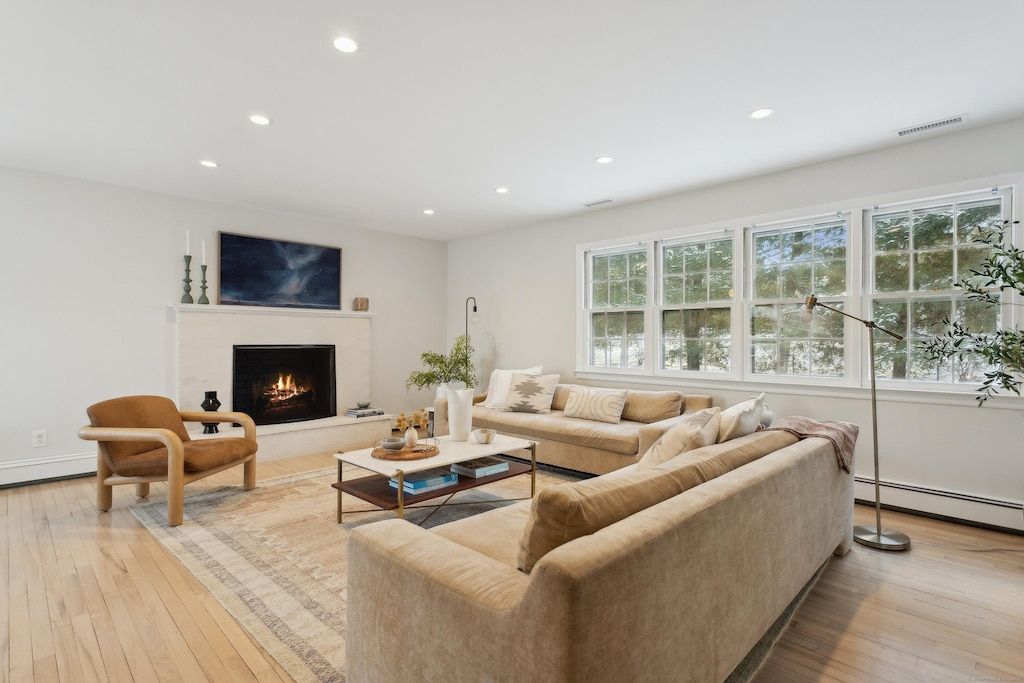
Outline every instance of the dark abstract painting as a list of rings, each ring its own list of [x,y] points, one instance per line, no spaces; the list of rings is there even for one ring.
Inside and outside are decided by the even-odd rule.
[[[220,232],[220,281],[219,304],[328,309],[340,310],[341,249],[314,245],[238,235]]]

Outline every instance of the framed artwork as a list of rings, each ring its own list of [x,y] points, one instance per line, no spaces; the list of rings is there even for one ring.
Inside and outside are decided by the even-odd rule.
[[[340,310],[341,249],[330,247],[219,232],[220,271],[219,276],[219,303],[227,305],[265,306]]]

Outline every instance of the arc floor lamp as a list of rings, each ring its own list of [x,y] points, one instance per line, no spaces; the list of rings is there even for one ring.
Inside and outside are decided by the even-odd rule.
[[[875,347],[875,336],[873,330],[878,330],[901,342],[902,336],[878,326],[873,320],[862,319],[818,301],[817,297],[811,295],[804,300],[806,308],[801,315],[803,322],[812,321],[814,306],[819,306],[861,323],[868,329],[869,340],[870,387],[874,465],[876,522],[874,526],[860,525],[854,526],[854,540],[859,543],[876,549],[896,551],[909,549],[911,540],[905,533],[881,527],[881,514],[879,466],[876,388]]]

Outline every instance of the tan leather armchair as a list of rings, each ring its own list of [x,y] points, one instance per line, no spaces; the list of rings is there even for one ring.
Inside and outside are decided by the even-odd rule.
[[[122,484],[135,484],[138,497],[148,497],[151,481],[166,481],[168,485],[167,521],[170,526],[181,525],[183,518],[184,485],[239,464],[243,465],[244,490],[255,489],[255,457],[257,448],[255,424],[247,414],[235,412],[179,411],[173,401],[165,397],[141,395],[115,398],[92,405],[87,410],[91,424],[80,429],[79,438],[98,442],[97,467],[97,509],[104,512],[112,507],[112,486]],[[242,424],[244,437],[226,437],[192,440],[184,426],[184,422],[228,422]]]

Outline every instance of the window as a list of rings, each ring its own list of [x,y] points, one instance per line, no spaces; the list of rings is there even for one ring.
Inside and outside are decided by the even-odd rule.
[[[664,234],[619,246],[580,247],[578,368],[584,371],[669,377],[827,385],[868,386],[868,334],[874,334],[877,378],[899,382],[896,386],[933,391],[979,385],[990,368],[971,361],[931,361],[921,349],[921,342],[945,332],[953,320],[976,332],[994,332],[1013,322],[1014,310],[1005,293],[999,306],[989,306],[968,298],[957,283],[985,260],[990,248],[972,238],[979,231],[1011,219],[1013,190],[1018,184],[980,191],[981,185],[929,199],[919,198],[878,206],[866,200],[846,211],[747,226],[716,226],[717,231]],[[816,308],[810,322],[804,321],[805,299],[812,294],[822,303],[905,337],[901,342],[825,308]]]
[[[587,343],[590,366],[597,368],[643,368],[645,364],[645,333],[648,280],[647,264],[648,255],[646,247],[588,253],[587,283],[589,316],[589,331]]]
[[[815,294],[825,303],[842,311],[847,287],[847,220],[833,220],[769,228],[755,228],[750,231],[752,287],[750,314],[750,373],[758,375],[783,375],[813,377],[843,377],[845,372],[843,316],[837,314],[815,315],[810,325],[800,319],[806,296]]]
[[[727,373],[731,370],[732,303],[735,291],[734,284],[733,237],[723,237],[659,243],[661,307],[659,321],[660,369],[669,370]]]
[[[945,332],[951,320],[959,320],[975,332],[995,332],[1000,324],[999,309],[967,299],[956,285],[986,258],[990,249],[974,242],[972,237],[978,229],[1001,223],[1004,217],[1004,196],[986,196],[976,194],[941,202],[874,210],[870,216],[870,245],[869,254],[872,316],[879,325],[905,337],[902,343],[878,332],[876,342],[877,376],[891,379],[951,383],[980,383],[987,367],[974,362],[940,363],[926,359],[919,349],[919,342]]]

